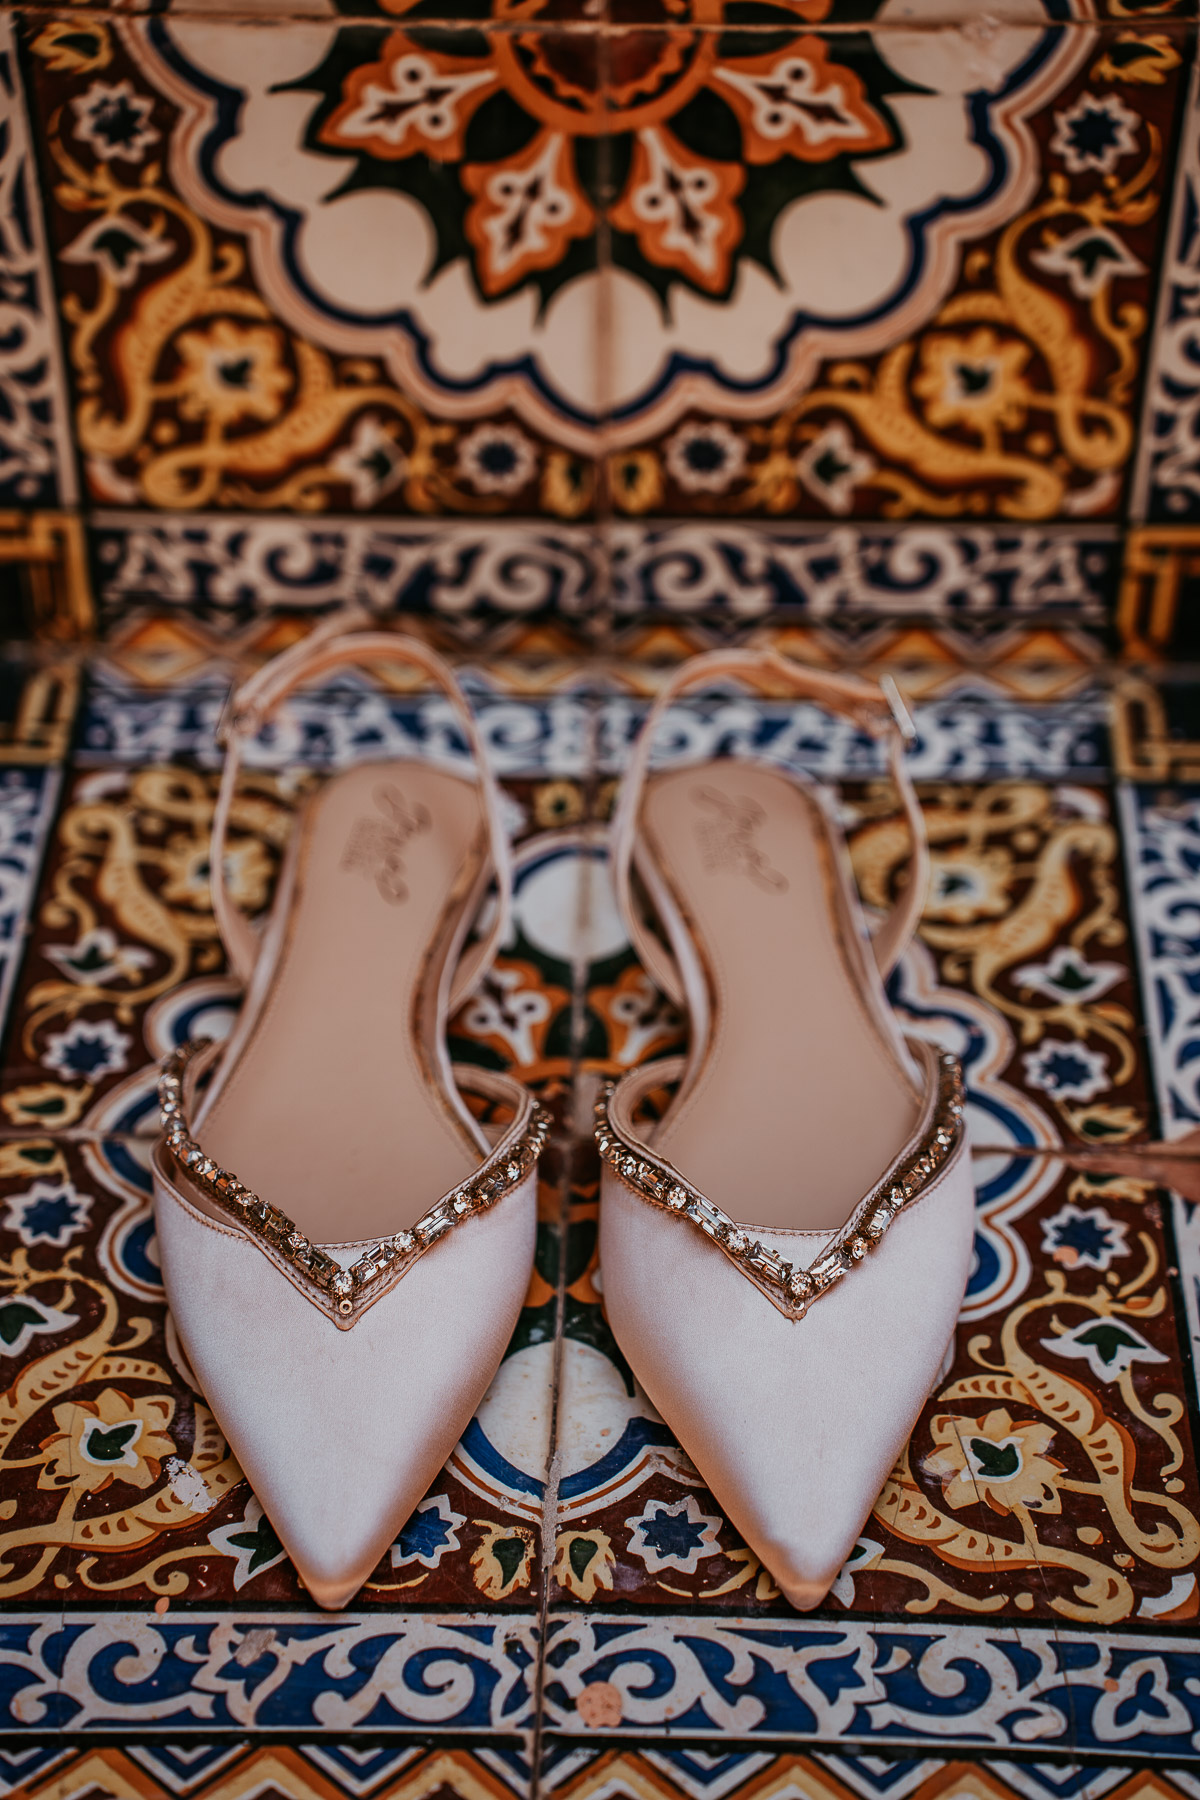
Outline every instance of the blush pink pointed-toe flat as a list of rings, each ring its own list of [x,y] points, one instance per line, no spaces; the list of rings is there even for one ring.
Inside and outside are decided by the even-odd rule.
[[[523,1087],[499,1074],[450,1067],[445,1046],[445,1019],[483,973],[508,923],[510,861],[496,793],[468,706],[449,668],[420,642],[380,632],[316,635],[253,675],[233,699],[211,853],[214,908],[231,966],[247,988],[242,1013],[226,1045],[185,1046],[166,1061],[160,1084],[164,1134],[154,1153],[156,1224],[164,1281],[181,1342],[214,1413],[309,1592],[322,1607],[339,1608],[358,1590],[427,1489],[483,1397],[514,1328],[533,1266],[537,1163],[549,1121]],[[300,816],[262,936],[231,904],[223,860],[242,746],[298,683],[349,663],[413,664],[445,692],[475,757],[475,779],[421,762],[359,764],[331,777]],[[485,941],[459,954],[488,881],[499,890],[494,920]],[[484,1129],[461,1098],[464,1087],[507,1109],[511,1123]]]
[[[844,1562],[931,1389],[955,1327],[971,1265],[974,1206],[958,1066],[952,1057],[904,1035],[883,989],[920,916],[929,868],[920,809],[905,766],[903,725],[912,731],[897,695],[860,679],[809,672],[772,653],[718,652],[684,665],[652,707],[623,782],[612,836],[615,877],[628,931],[649,973],[691,1019],[690,1055],[638,1068],[607,1093],[597,1110],[597,1137],[603,1161],[600,1250],[606,1312],[625,1357],[732,1522],[796,1608],[819,1605]],[[722,760],[648,776],[651,746],[669,704],[682,690],[725,678],[818,701],[886,742],[913,844],[906,883],[893,910],[871,935],[853,883],[844,837],[828,797],[811,782],[762,763]],[[642,1122],[641,1101],[673,1081],[678,1090],[658,1122]]]

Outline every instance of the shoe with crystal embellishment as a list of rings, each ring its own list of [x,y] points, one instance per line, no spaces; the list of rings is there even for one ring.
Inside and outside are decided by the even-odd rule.
[[[483,1398],[514,1328],[533,1267],[537,1164],[549,1121],[523,1087],[499,1074],[449,1066],[444,1021],[480,977],[508,926],[511,866],[496,793],[467,704],[449,669],[419,642],[385,633],[318,634],[253,675],[231,702],[211,853],[214,910],[231,966],[247,988],[242,1013],[227,1045],[185,1045],[166,1060],[160,1083],[164,1133],[154,1153],[157,1234],[167,1295],[187,1355],[215,1416],[314,1601],[338,1609],[360,1588],[426,1490]],[[359,764],[331,777],[302,813],[282,869],[272,913],[261,938],[232,902],[225,881],[224,844],[231,819],[253,820],[254,800],[237,798],[240,749],[297,683],[342,666],[373,661],[414,665],[444,690],[475,759],[475,779],[415,761]],[[459,954],[489,880],[499,897],[487,937]],[[512,1116],[504,1126],[481,1127],[463,1100],[463,1087]]]
[[[844,1562],[938,1374],[963,1298],[971,1260],[974,1201],[955,1058],[903,1036],[882,985],[914,930],[924,899],[929,863],[919,807],[903,759],[911,726],[895,688],[803,670],[772,653],[718,652],[683,666],[651,709],[623,782],[612,834],[614,876],[628,931],[650,975],[690,1015],[689,1057],[656,1061],[624,1077],[598,1105],[596,1134],[603,1161],[600,1250],[606,1312],[624,1355],[735,1527],[797,1609],[818,1606]],[[912,843],[906,885],[872,938],[854,886],[845,841],[830,799],[812,783],[758,762],[718,760],[648,776],[650,751],[668,705],[681,690],[732,676],[755,689],[814,700],[887,743]],[[676,1082],[666,1109],[650,1095]]]

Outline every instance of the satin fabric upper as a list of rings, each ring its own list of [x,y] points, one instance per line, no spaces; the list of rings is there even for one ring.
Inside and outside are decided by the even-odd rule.
[[[639,1380],[733,1524],[793,1605],[804,1611],[819,1603],[847,1557],[919,1414],[953,1333],[971,1262],[975,1210],[969,1158],[961,1149],[936,1183],[894,1221],[881,1244],[796,1322],[784,1316],[698,1229],[639,1200],[605,1166],[600,1217],[600,1256],[608,1321]],[[754,1235],[783,1255],[807,1262],[829,1234],[759,1230]],[[749,1185],[740,1217],[753,1218],[755,1198]]]
[[[528,1284],[536,1227],[536,1171],[491,1211],[476,1216],[437,1243],[347,1331],[338,1331],[240,1230],[207,1217],[176,1194],[155,1168],[158,1249],[176,1326],[193,1370],[266,1513],[318,1604],[341,1607],[362,1585],[426,1491],[485,1394],[515,1327]]]

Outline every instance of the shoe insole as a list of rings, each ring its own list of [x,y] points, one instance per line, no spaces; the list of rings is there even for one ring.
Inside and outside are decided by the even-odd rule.
[[[710,985],[711,1037],[700,1073],[655,1133],[654,1146],[709,1198],[735,1219],[780,1229],[837,1230],[903,1147],[918,1121],[919,1100],[862,991],[849,916],[825,821],[815,800],[782,773],[728,761],[661,775],[647,783],[643,816],[645,841],[695,938]]]
[[[267,996],[231,1071],[196,1128],[208,1155],[288,1216],[317,1244],[382,1237],[411,1226],[438,1197],[467,1177],[481,1160],[463,1120],[454,1110],[432,1059],[431,987],[478,867],[486,836],[477,787],[447,772],[408,762],[360,765],[330,779],[311,802],[301,822],[295,881],[282,947]]]

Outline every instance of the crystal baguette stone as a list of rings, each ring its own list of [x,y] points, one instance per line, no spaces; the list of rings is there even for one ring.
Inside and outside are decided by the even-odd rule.
[[[158,1090],[164,1149],[189,1180],[322,1294],[328,1310],[345,1318],[357,1312],[361,1301],[385,1275],[411,1265],[432,1243],[483,1207],[490,1207],[519,1184],[536,1163],[549,1137],[550,1114],[536,1104],[514,1140],[511,1130],[468,1183],[438,1200],[412,1229],[401,1231],[371,1246],[347,1271],[311,1243],[290,1218],[249,1191],[232,1173],[219,1167],[191,1137],[183,1091],[184,1076],[192,1062],[210,1042],[199,1038],[169,1053],[160,1070]]]
[[[964,1135],[964,1097],[959,1061],[949,1052],[937,1057],[937,1087],[932,1114],[920,1141],[866,1198],[849,1221],[808,1270],[795,1267],[751,1237],[668,1164],[649,1160],[650,1153],[614,1123],[611,1106],[616,1084],[609,1082],[595,1108],[595,1139],[601,1155],[621,1181],[642,1199],[686,1219],[706,1235],[784,1310],[799,1320],[813,1303],[876,1250],[896,1217],[922,1193],[958,1150]]]

